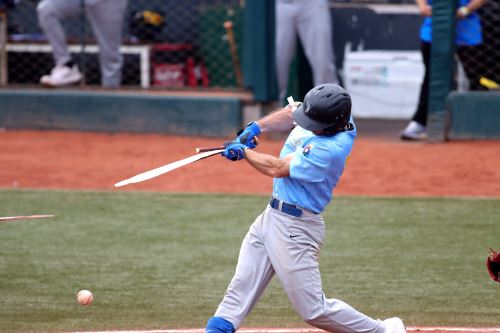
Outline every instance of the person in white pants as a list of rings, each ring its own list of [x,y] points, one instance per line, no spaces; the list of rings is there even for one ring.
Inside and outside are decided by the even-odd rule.
[[[276,66],[280,101],[283,101],[286,95],[288,84],[290,66],[296,52],[297,36],[298,35],[303,46],[307,58],[312,69],[314,86],[325,83],[338,83],[338,79],[334,60],[332,30],[332,25],[329,5],[327,0],[276,0]]]
[[[253,168],[265,175],[273,177],[273,192],[268,205],[251,226],[242,243],[235,273],[213,317],[208,320],[204,333],[234,333],[241,325],[266,289],[273,277],[277,276],[293,307],[305,322],[320,329],[334,333],[407,333],[402,320],[396,317],[383,320],[374,319],[360,312],[341,300],[326,297],[323,291],[319,267],[319,256],[325,234],[325,222],[321,214],[333,198],[333,192],[344,170],[346,161],[351,152],[357,132],[351,113],[351,98],[344,89],[334,84],[324,84],[315,87],[309,91],[301,105],[287,106],[255,122],[250,123],[233,141],[225,143],[222,155],[233,161],[245,159]],[[291,131],[278,157],[253,150],[256,146],[256,137],[263,132]]]
[[[102,87],[114,88],[121,85],[123,57],[119,52],[119,48],[122,42],[122,27],[127,4],[127,0],[42,0],[37,7],[39,23],[53,49],[53,54],[55,65],[50,74],[42,76],[40,82],[45,85],[54,86],[60,86],[78,83],[82,80],[82,74],[77,66],[73,61],[69,52],[61,21],[66,18],[81,15],[82,1],[85,13],[91,25],[99,47],[99,56]]]

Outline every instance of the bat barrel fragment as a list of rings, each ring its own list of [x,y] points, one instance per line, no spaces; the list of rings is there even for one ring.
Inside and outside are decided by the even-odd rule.
[[[119,187],[127,185],[132,183],[136,183],[151,179],[174,170],[181,167],[192,163],[211,156],[221,153],[224,150],[222,149],[204,152],[197,154],[175,162],[170,163],[160,167],[142,173],[116,183],[113,187]]]
[[[37,214],[39,215],[28,215],[16,216],[0,217],[0,222],[5,222],[18,220],[33,219],[51,218],[55,216],[55,215],[50,214],[44,215]]]

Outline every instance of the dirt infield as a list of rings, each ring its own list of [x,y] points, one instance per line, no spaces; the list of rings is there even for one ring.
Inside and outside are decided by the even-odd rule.
[[[256,172],[244,161],[230,162],[218,155],[145,182],[115,189],[113,184],[130,176],[194,154],[194,147],[218,146],[225,138],[213,139],[165,136],[160,135],[115,134],[49,131],[2,131],[0,135],[0,188],[88,189],[118,191],[143,190],[173,192],[227,192],[267,194],[271,192],[272,180]],[[357,139],[345,173],[336,191],[340,195],[438,196],[473,196],[500,197],[500,141],[451,142],[443,144],[410,143],[371,137]],[[500,333],[500,328],[420,327],[408,327],[409,333]],[[321,333],[322,331],[311,328],[291,329],[244,328],[239,333]],[[277,155],[284,141],[263,138],[257,150]],[[149,331],[108,331],[115,333],[203,333],[203,329],[170,330],[166,329]]]
[[[270,194],[273,180],[256,172],[244,161],[230,162],[218,155],[195,163],[149,181],[115,189],[112,184],[136,174],[194,154],[194,147],[217,146],[227,138],[212,139],[145,134],[115,134],[54,131],[2,131],[0,135],[0,188],[90,189],[123,191],[134,190],[144,190],[174,192],[225,192]],[[335,194],[344,195],[423,196],[475,196],[500,197],[500,141],[457,141],[445,143],[412,143],[369,137],[358,138],[344,175]],[[263,138],[257,151],[278,154],[284,140]]]

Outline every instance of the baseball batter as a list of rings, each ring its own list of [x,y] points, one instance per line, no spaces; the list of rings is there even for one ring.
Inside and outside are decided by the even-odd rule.
[[[318,262],[325,231],[325,224],[321,213],[332,198],[332,192],[338,182],[352,148],[357,131],[351,116],[351,98],[340,86],[333,84],[323,84],[310,90],[302,103],[295,110],[289,105],[249,125],[234,141],[226,143],[223,156],[233,161],[243,159],[260,172],[274,178],[273,193],[268,206],[255,220],[244,239],[241,248],[235,274],[214,316],[207,321],[206,333],[232,333],[236,331],[258,300],[273,277],[277,275],[295,310],[306,322],[316,327],[330,332],[347,333],[406,333],[402,320],[395,317],[381,321],[366,316],[340,300],[327,298],[323,292]],[[260,153],[250,149],[255,147],[254,138],[262,132],[273,131],[287,131],[293,128],[278,157]]]

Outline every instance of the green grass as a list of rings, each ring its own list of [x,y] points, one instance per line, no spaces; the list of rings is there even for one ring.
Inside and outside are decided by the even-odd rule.
[[[52,332],[115,329],[201,328],[214,312],[234,271],[240,243],[250,224],[266,205],[267,196],[165,194],[151,193],[113,193],[62,191],[24,191],[2,190],[0,194],[0,216],[56,213],[54,219],[18,221],[0,224],[0,332]],[[320,265],[326,295],[343,300],[374,318],[401,316],[407,325],[500,326],[500,285],[489,279],[485,266],[488,249],[500,247],[500,199],[355,198],[341,197],[335,199],[324,215],[327,222],[327,234],[321,254]],[[278,282],[274,280],[243,326],[292,327],[306,326],[292,309]],[[76,293],[82,289],[91,289],[95,296],[94,303],[86,308],[77,304]]]

